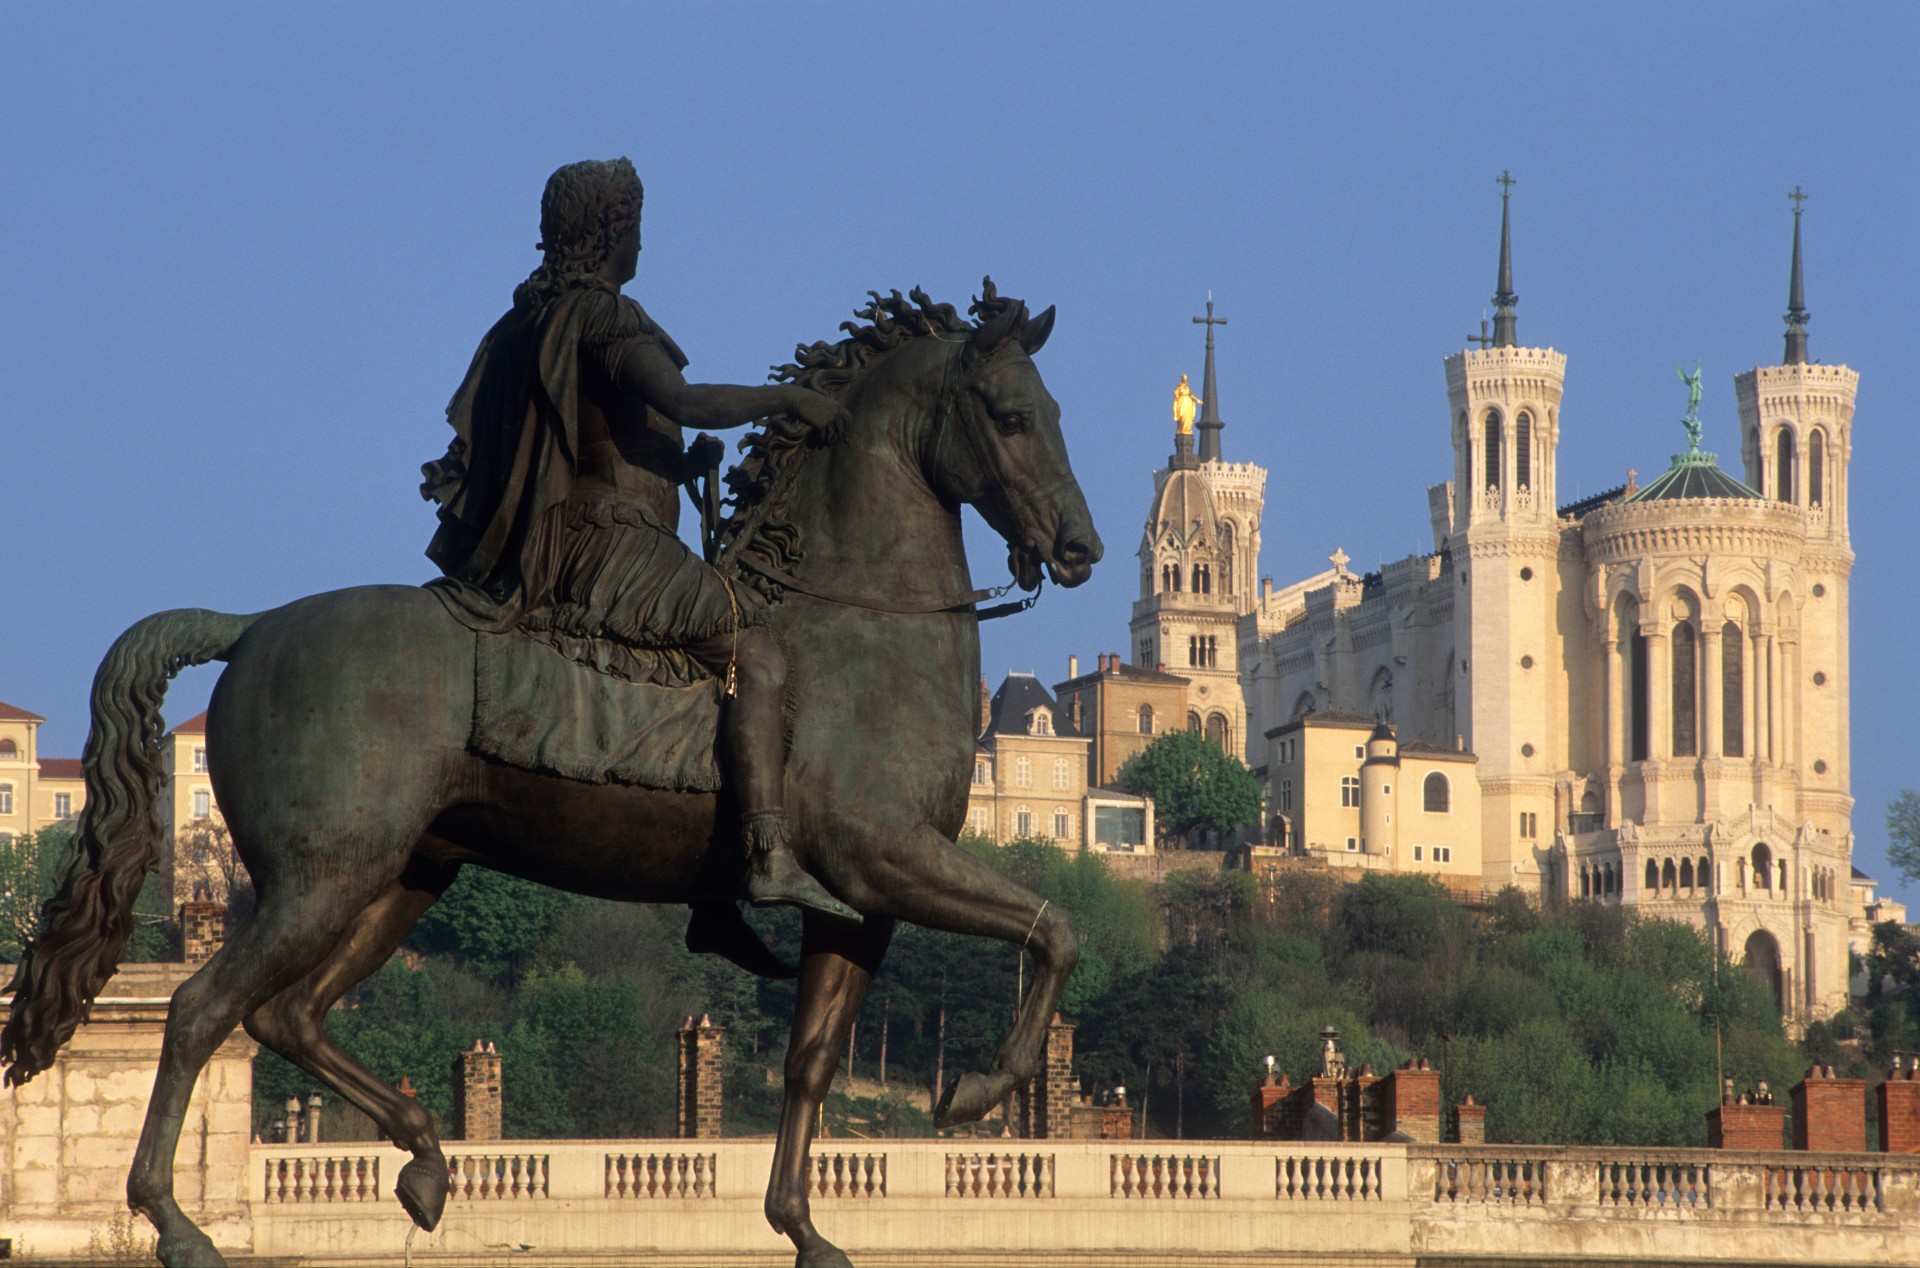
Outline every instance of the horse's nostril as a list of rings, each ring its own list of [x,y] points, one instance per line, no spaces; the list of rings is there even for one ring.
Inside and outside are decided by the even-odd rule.
[[[1067,542],[1060,551],[1060,560],[1063,565],[1076,566],[1091,562],[1092,553],[1087,544],[1076,540]]]

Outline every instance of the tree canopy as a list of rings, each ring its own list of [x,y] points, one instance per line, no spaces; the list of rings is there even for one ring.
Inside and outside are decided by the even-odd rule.
[[[1905,879],[1920,883],[1920,794],[1909,788],[1899,793],[1889,805],[1886,816],[1888,836],[1888,859]]]
[[[1188,843],[1196,830],[1228,833],[1259,822],[1261,803],[1260,784],[1245,764],[1196,731],[1172,731],[1158,737],[1122,767],[1117,780],[1126,791],[1154,799],[1156,819],[1163,839]]]

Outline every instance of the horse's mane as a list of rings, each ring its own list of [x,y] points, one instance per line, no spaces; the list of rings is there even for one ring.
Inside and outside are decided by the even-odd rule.
[[[870,301],[855,312],[856,321],[841,322],[842,340],[796,345],[794,361],[771,368],[769,381],[797,385],[838,399],[863,374],[890,353],[918,338],[958,336],[961,342],[983,323],[1023,301],[999,295],[989,276],[967,311],[976,320],[970,321],[949,304],[936,303],[917,286],[904,296],[896,289],[885,295],[869,290]],[[782,513],[792,471],[798,466],[809,444],[809,429],[784,419],[771,418],[741,439],[742,459],[725,474],[730,510],[718,533],[731,574],[777,602],[782,590],[778,585],[737,562],[746,553],[785,572],[802,556],[799,531]]]

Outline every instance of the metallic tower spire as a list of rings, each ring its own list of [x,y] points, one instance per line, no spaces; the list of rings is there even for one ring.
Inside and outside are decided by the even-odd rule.
[[[1801,205],[1807,197],[1797,185],[1788,196],[1793,203],[1794,228],[1790,282],[1789,307],[1784,319],[1787,325],[1784,364],[1805,364],[1808,360],[1806,323],[1811,315],[1805,310],[1802,276],[1801,251]]]
[[[1496,182],[1502,186],[1502,222],[1496,291],[1492,301],[1496,306],[1493,321],[1493,347],[1515,347],[1516,343],[1514,306],[1518,298],[1513,289],[1510,243],[1510,220],[1509,207],[1511,187],[1516,183],[1505,170]]]
[[[1213,300],[1209,291],[1205,317],[1193,317],[1192,322],[1207,326],[1202,393],[1201,412],[1195,425],[1199,435],[1199,457],[1201,461],[1217,461],[1221,460],[1220,433],[1224,425],[1218,412],[1214,349],[1214,326],[1227,324],[1227,319],[1215,317]]]

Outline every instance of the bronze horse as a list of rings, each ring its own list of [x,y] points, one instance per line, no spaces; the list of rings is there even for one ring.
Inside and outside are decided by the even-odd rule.
[[[145,618],[114,643],[94,683],[85,764],[87,800],[41,935],[22,962],[0,1050],[14,1084],[47,1069],[120,959],[143,878],[159,861],[160,703],[168,678],[185,664],[225,660],[206,723],[212,783],[259,897],[256,911],[176,993],[128,1189],[130,1205],[153,1221],[168,1268],[210,1268],[225,1260],[174,1200],[172,1162],[197,1074],[236,1024],[364,1109],[411,1158],[395,1192],[417,1225],[434,1228],[448,1194],[448,1169],[429,1114],[340,1050],[324,1029],[328,1008],[393,954],[409,929],[469,862],[586,895],[659,904],[731,900],[742,849],[714,795],[570,781],[492,762],[469,752],[476,638],[425,589],[374,585],[314,596],[253,617],[184,609]],[[866,918],[857,929],[806,919],[777,1148],[764,1207],[772,1225],[796,1244],[800,1268],[845,1268],[848,1259],[813,1228],[803,1180],[815,1115],[896,920],[1009,942],[1031,951],[1036,967],[1021,1013],[986,1073],[967,1072],[949,1088],[937,1115],[942,1124],[976,1120],[1032,1075],[1078,950],[1066,915],[959,849],[977,719],[978,629],[959,513],[969,503],[1008,541],[1014,578],[1032,590],[1045,569],[1062,585],[1083,583],[1102,552],[1059,429],[1059,411],[1031,360],[1053,324],[989,287],[973,322],[921,295],[875,297],[843,341],[801,348],[782,374],[839,397],[852,418],[834,444],[810,448],[769,425],[730,482],[738,495],[726,558],[740,578],[785,579],[770,617],[793,657],[795,702],[788,794],[795,850],[806,867]]]

